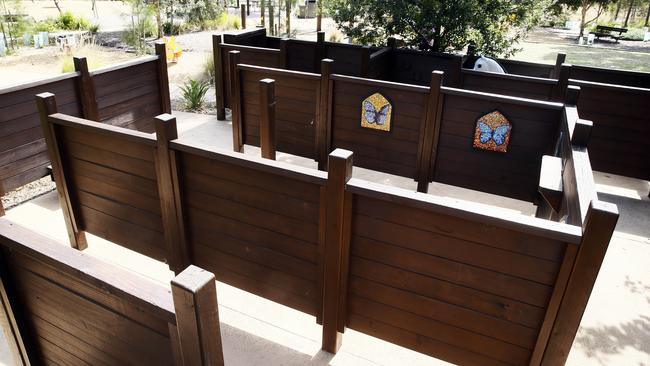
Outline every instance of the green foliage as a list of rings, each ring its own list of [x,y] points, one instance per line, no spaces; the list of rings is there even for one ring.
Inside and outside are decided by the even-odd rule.
[[[54,28],[62,30],[87,30],[91,28],[92,24],[88,20],[81,16],[77,17],[71,11],[67,11],[59,15],[59,17],[55,19],[54,24]]]
[[[629,27],[628,32],[622,34],[621,37],[622,40],[637,41],[642,41],[644,40],[645,32],[643,29],[639,28],[630,28]]]
[[[204,102],[204,98],[208,91],[210,87],[209,83],[205,81],[200,81],[193,79],[191,79],[184,84],[184,85],[180,87],[185,104],[186,108],[191,111],[197,111],[203,108]]]
[[[461,50],[470,42],[474,42],[478,52],[488,55],[510,55],[514,53],[513,44],[523,36],[532,26],[536,24],[548,3],[547,1],[524,0],[515,1],[505,0],[488,0],[484,1],[462,0],[455,1],[433,0],[412,1],[408,0],[330,0],[327,5],[329,13],[336,22],[339,29],[352,38],[354,42],[372,45],[383,45],[390,36],[399,36],[411,47],[440,52]]]
[[[157,27],[153,19],[154,13],[154,8],[144,0],[130,0],[131,10],[131,22],[123,34],[123,38],[126,43],[134,48],[138,54],[143,54],[147,53],[148,49],[145,39],[157,35]]]
[[[32,27],[33,32],[53,32],[57,29],[55,23],[53,19],[47,19],[49,20],[45,20],[34,23]]]
[[[169,21],[165,21],[162,26],[164,35],[178,35],[182,33],[182,32],[186,30],[186,27],[184,23],[180,23]]]
[[[211,23],[212,25],[224,11],[224,9],[221,2],[210,0],[178,0],[178,11],[186,18],[186,22],[191,25],[197,27],[202,30],[208,29]]]
[[[215,76],[214,57],[212,53],[208,54],[203,65],[204,73],[206,81],[207,82],[211,85],[213,85],[215,80]]]

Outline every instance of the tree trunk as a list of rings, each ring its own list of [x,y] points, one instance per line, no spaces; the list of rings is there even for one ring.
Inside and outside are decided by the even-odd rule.
[[[269,21],[269,25],[270,35],[274,35],[274,8],[272,3],[270,2],[269,1],[268,10],[269,15],[268,17]]]
[[[163,36],[162,18],[161,15],[161,2],[162,1],[158,0],[156,2],[156,19],[158,34],[158,39],[162,38]],[[173,28],[172,31],[173,33]]]
[[[61,13],[62,15],[62,11],[57,0],[54,0],[54,3],[60,15]]]
[[[581,8],[581,20],[580,29],[579,38],[583,37],[586,25],[585,23],[588,6],[583,3],[583,5]]]
[[[650,26],[650,1],[649,4],[644,26],[646,27]]]
[[[618,0],[616,4],[616,9],[614,19],[615,22],[617,20],[620,12],[621,4],[621,0]]]
[[[286,0],[285,5],[286,26],[286,32],[288,39],[291,35],[291,0]]]
[[[322,29],[322,21],[323,5],[322,0],[318,0],[318,6],[317,4],[318,9],[317,18],[317,32],[320,32]]]
[[[629,20],[632,9],[634,6],[635,0],[631,0],[629,5],[626,16],[625,21],[623,26],[625,29],[628,25]]]
[[[266,4],[265,0],[261,0],[260,3],[261,24],[262,27],[265,27],[265,16]]]

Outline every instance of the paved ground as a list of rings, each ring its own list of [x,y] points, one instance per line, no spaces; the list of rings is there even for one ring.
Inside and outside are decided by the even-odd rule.
[[[646,197],[650,189],[650,182],[598,174],[596,178],[600,199],[618,204],[621,217],[570,355],[568,365],[580,366],[601,365],[650,365],[650,249],[650,200]],[[232,365],[440,365],[445,363],[353,331],[346,332],[342,350],[335,356],[319,350],[320,340],[320,327],[316,325],[314,318],[223,284],[219,283],[218,290],[226,363]],[[65,226],[56,194],[53,192],[7,211],[8,219],[60,240],[62,244],[66,242]],[[168,283],[172,276],[165,265],[89,235],[88,253],[133,270],[153,280]],[[218,121],[211,116],[174,112],[178,116],[180,137],[200,144],[217,148],[231,149],[231,124],[227,121]],[[529,204],[442,185],[432,185],[431,193],[500,206],[507,210],[533,214],[533,207]],[[415,183],[407,179],[372,172],[355,168],[354,176],[414,190]],[[314,162],[280,153],[278,160],[294,164],[315,167]],[[259,155],[259,149],[247,147],[246,154]]]

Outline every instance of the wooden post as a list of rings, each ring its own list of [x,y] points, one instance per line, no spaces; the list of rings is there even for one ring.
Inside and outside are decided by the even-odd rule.
[[[170,97],[169,84],[167,63],[166,46],[163,41],[157,41],[155,44],[155,51],[158,58],[158,79],[161,98],[160,102],[162,107],[161,109],[163,113],[171,113],[171,101]]]
[[[566,59],[566,54],[564,53],[558,53],[556,60],[556,63],[554,68],[551,72],[549,76],[549,78],[554,79],[558,79],[561,72],[562,65],[565,63]]]
[[[169,114],[164,114],[155,117],[155,127],[157,143],[156,152],[156,168],[158,189],[160,201],[166,250],[166,258],[171,270],[177,274],[190,264],[190,257],[186,240],[181,201],[176,155],[169,147],[169,142],[178,138],[176,118]]]
[[[441,92],[441,87],[444,76],[444,72],[435,70],[431,73],[430,90],[427,102],[427,111],[424,123],[421,127],[418,154],[417,177],[417,191],[423,193],[427,193],[429,184],[433,173],[432,170],[437,150],[439,130],[443,104],[442,103],[443,96]]]
[[[361,49],[360,71],[360,77],[368,77],[369,72],[370,56],[370,47],[368,46],[363,46]]]
[[[66,167],[62,163],[60,150],[54,125],[49,122],[48,116],[58,112],[54,94],[50,93],[44,93],[36,95],[36,101],[40,117],[42,131],[47,145],[48,153],[52,166],[52,173],[55,179],[57,191],[65,222],[71,246],[76,249],[81,250],[88,248],[85,234],[81,229],[80,221],[77,217],[75,210],[74,198],[71,197],[65,172]]]
[[[0,217],[5,216],[5,211],[2,203],[0,199]],[[1,184],[0,185],[0,197],[4,196],[4,194],[5,194]]]
[[[241,98],[240,91],[240,82],[239,71],[237,67],[240,61],[240,51],[230,51],[229,54],[230,82],[231,86],[230,96],[231,94],[231,113],[233,133],[233,150],[239,152],[243,152],[243,133],[242,129],[240,99]]]
[[[615,228],[619,215],[616,205],[593,199],[588,210],[583,228],[583,235],[569,280],[556,317],[542,360],[542,365],[563,365],[566,361],[599,271]]]
[[[347,275],[349,260],[349,249],[351,218],[351,195],[345,192],[346,182],[351,178],[353,165],[352,152],[341,149],[337,149],[329,155],[328,180],[326,186],[326,204],[325,245],[323,259],[323,301],[322,318],[323,322],[322,349],[335,354],[341,345],[344,329]]]
[[[571,85],[566,88],[564,99],[564,103],[569,106],[577,106],[581,89],[577,86],[576,86]]]
[[[246,0],[246,12],[247,16],[250,16],[250,0]]]
[[[241,4],[241,25],[242,29],[246,29],[246,12],[245,5],[243,4]]]
[[[316,143],[318,167],[319,170],[327,170],[328,155],[330,151],[331,138],[330,137],[331,132],[330,125],[331,121],[330,114],[330,103],[331,85],[330,81],[331,69],[334,61],[330,59],[323,59],[320,66],[321,72],[321,78],[318,96],[318,112],[316,122]]]
[[[275,108],[276,104],[275,95],[275,80],[269,78],[260,80],[259,84],[260,90],[260,144],[262,157],[267,159],[276,160],[276,143],[275,120]]]
[[[16,295],[16,288],[12,284],[9,274],[7,258],[0,251],[0,326],[5,334],[5,343],[16,365],[25,366],[31,365],[30,360],[30,354],[34,354],[33,350],[35,349],[32,337],[25,333],[25,310],[22,306],[13,306],[18,299]]]
[[[73,59],[75,70],[80,73],[79,84],[78,82],[79,93],[81,100],[83,115],[84,118],[94,121],[99,121],[98,105],[96,100],[94,83],[89,71],[86,57],[74,57]]]
[[[215,366],[224,364],[219,318],[215,276],[211,273],[195,266],[191,265],[171,281],[172,293],[176,317],[179,344],[184,365],[196,365]]]
[[[568,97],[569,93],[569,80],[571,72],[571,65],[567,64],[561,65],[555,90],[553,94],[552,99],[554,101],[562,102]],[[577,96],[575,99],[575,103],[577,103]]]
[[[389,37],[387,41],[387,47],[393,48],[393,49],[397,48],[397,39],[393,37]]]
[[[222,49],[221,51],[222,35],[213,35],[212,39],[213,43],[214,74],[215,76],[215,89],[216,99],[217,119],[220,120],[226,120],[225,109],[225,97],[224,93],[225,89],[225,80],[223,70]]]
[[[280,40],[280,50],[279,63],[278,67],[282,69],[288,69],[288,50],[287,48],[289,40],[288,38],[284,38]]]
[[[319,73],[321,72],[320,65],[321,67],[321,62],[325,57],[324,46],[325,36],[325,32],[319,31],[317,35],[316,47],[314,49],[315,54],[314,57],[314,70]]]
[[[462,75],[462,66],[463,60],[461,56],[454,56],[453,63],[453,72],[448,75],[444,84],[451,87],[460,88],[463,86]]]

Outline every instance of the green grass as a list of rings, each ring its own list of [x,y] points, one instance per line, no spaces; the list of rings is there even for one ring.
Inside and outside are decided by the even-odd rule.
[[[523,50],[515,55],[514,59],[536,62],[554,64],[558,53],[562,52],[567,54],[567,63],[579,65],[639,71],[650,72],[650,48],[645,52],[637,52],[590,46],[583,46],[563,44],[531,43],[522,43]]]

